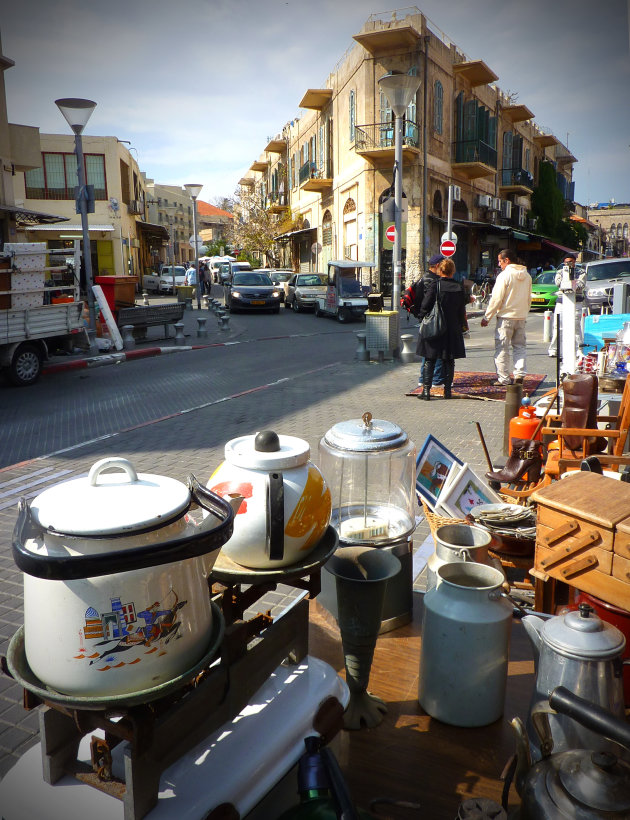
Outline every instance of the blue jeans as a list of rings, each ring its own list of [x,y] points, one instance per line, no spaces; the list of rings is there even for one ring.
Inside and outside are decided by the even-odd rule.
[[[435,364],[434,374],[432,384],[435,386],[444,384],[444,381],[442,371],[442,360],[438,358]],[[424,360],[423,358],[422,362],[419,379],[419,384],[422,385],[423,381]]]

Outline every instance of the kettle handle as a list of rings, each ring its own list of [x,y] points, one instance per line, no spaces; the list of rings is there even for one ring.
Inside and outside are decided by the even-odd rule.
[[[20,499],[18,506],[18,517],[13,533],[12,550],[15,563],[26,574],[48,580],[75,580],[106,575],[167,564],[201,556],[219,549],[231,537],[233,530],[234,512],[227,501],[201,485],[192,473],[186,480],[194,502],[214,517],[207,517],[194,534],[161,543],[95,554],[79,555],[49,555],[32,552],[25,547],[25,543],[29,538],[43,537],[45,531],[34,519],[29,505],[25,498]],[[66,536],[69,545],[78,540],[85,541],[90,536]],[[138,534],[126,532],[112,538],[123,538]]]
[[[282,472],[270,472],[267,481],[267,547],[269,560],[283,560],[284,554],[284,481]]]
[[[621,745],[630,751],[630,725],[603,707],[579,697],[563,686],[559,686],[554,689],[549,697],[549,704],[555,711],[570,717],[586,728],[600,735]]]

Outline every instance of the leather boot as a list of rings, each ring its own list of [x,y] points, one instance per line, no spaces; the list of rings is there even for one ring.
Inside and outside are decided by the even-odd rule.
[[[454,375],[454,360],[450,359],[442,359],[442,372],[444,376],[444,399],[452,399],[452,386]]]
[[[430,392],[433,379],[435,364],[436,359],[429,359],[425,358],[423,373],[423,392],[420,398],[428,402],[431,399]]]
[[[541,442],[532,440],[512,439],[512,451],[503,469],[496,471],[487,471],[486,478],[491,481],[496,481],[504,483],[515,483],[522,479],[526,472],[529,482],[537,482],[540,476],[542,468]]]

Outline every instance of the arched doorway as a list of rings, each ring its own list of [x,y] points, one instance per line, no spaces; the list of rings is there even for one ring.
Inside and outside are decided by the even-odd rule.
[[[348,198],[344,206],[343,213],[343,258],[348,259],[358,259],[356,204],[352,198]]]

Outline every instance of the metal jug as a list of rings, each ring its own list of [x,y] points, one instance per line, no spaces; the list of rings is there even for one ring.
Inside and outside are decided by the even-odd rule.
[[[619,717],[624,716],[624,703],[621,659],[625,645],[625,637],[617,628],[601,620],[588,604],[580,604],[578,611],[572,611],[544,620],[537,616],[529,615],[521,620],[533,645],[537,675],[535,687],[530,704],[530,714],[527,721],[527,729],[533,759],[538,760],[542,755],[538,733],[532,723],[531,714],[542,704],[547,704],[550,693],[558,686],[564,686],[578,696],[605,708]],[[548,717],[555,752],[578,748],[609,752],[611,748],[609,741],[561,714]]]

